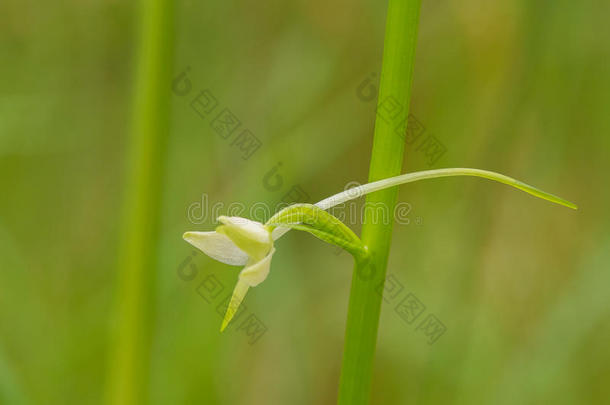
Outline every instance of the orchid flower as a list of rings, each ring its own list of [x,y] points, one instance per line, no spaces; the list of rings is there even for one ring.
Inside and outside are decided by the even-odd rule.
[[[221,326],[222,332],[236,313],[249,288],[257,286],[268,277],[272,257],[275,251],[274,241],[291,229],[306,231],[327,242],[340,246],[352,254],[357,259],[366,259],[367,249],[356,235],[339,220],[324,210],[372,192],[407,183],[425,179],[454,176],[472,176],[485,178],[509,185],[535,196],[574,209],[578,209],[575,204],[504,175],[485,170],[465,168],[453,168],[432,170],[410,173],[369,183],[350,189],[327,198],[313,205],[305,204],[296,204],[279,211],[265,224],[245,218],[221,216],[217,220],[222,224],[212,232],[187,232],[182,236],[185,240],[214,259],[227,264],[237,266],[244,266],[240,273]]]
[[[245,265],[240,273],[220,331],[225,329],[239,307],[249,288],[257,285],[266,279],[269,272],[272,255],[275,251],[270,229],[259,222],[239,217],[232,217],[220,216],[217,220],[223,224],[218,226],[215,232],[186,232],[182,237],[187,241],[214,259],[230,265]]]

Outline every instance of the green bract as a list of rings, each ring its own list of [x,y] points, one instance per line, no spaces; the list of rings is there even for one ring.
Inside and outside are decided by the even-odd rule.
[[[314,205],[308,204],[295,204],[280,211],[267,221],[266,225],[271,226],[280,226],[292,229],[308,232],[324,241],[341,247],[354,256],[357,260],[366,258],[368,254],[367,250],[360,239],[355,235],[353,231],[338,219],[329,213]]]

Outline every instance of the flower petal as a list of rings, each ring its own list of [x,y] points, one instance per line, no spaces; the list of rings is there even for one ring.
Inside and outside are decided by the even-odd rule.
[[[269,273],[272,255],[274,254],[276,248],[272,248],[270,252],[261,260],[252,264],[246,266],[241,272],[239,276],[245,282],[252,287],[256,286],[266,279]]]
[[[236,228],[250,239],[254,240],[260,243],[269,243],[270,241],[269,233],[262,223],[241,217],[231,216],[232,217],[224,216],[219,216],[218,221],[227,226],[232,228]]]
[[[273,244],[269,230],[261,223],[240,217],[231,217],[221,216],[217,219],[223,224],[216,228],[216,232],[224,234],[237,246],[255,260],[258,261],[262,259],[267,255]]]
[[[226,235],[215,232],[187,232],[183,234],[183,239],[202,251],[209,256],[218,261],[231,265],[245,265],[248,261],[248,255],[234,244]]]

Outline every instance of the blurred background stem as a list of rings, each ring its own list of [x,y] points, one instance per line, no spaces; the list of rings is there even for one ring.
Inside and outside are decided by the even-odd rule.
[[[154,295],[155,277],[158,247],[161,192],[164,171],[165,149],[168,134],[170,90],[173,54],[173,3],[169,0],[143,0],[140,4],[141,26],[134,82],[132,125],[129,144],[130,150],[126,161],[127,175],[119,252],[116,319],[112,327],[113,343],[109,373],[108,402],[114,404],[133,404],[146,402]]]
[[[378,108],[369,173],[369,182],[401,174],[404,151],[404,136],[406,129],[415,52],[420,0],[389,0],[387,13],[382,68],[378,101]],[[362,239],[371,251],[372,259],[366,263],[356,263],[352,277],[338,404],[367,404],[369,400],[373,363],[382,297],[378,289],[385,277],[393,224],[373,220],[374,210],[365,210]],[[388,207],[387,212],[394,212],[398,189],[395,187],[367,195],[366,204],[373,206],[383,204]]]

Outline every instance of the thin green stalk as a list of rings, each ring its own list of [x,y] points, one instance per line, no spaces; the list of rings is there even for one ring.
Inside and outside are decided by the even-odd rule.
[[[113,404],[128,404],[145,403],[148,384],[154,278],[156,265],[155,254],[158,245],[161,190],[164,168],[164,153],[169,127],[169,107],[173,52],[173,2],[169,0],[142,0],[140,7],[142,19],[139,43],[130,146],[120,242],[119,252],[116,320],[112,326],[113,340],[111,350],[107,402]]]
[[[372,257],[369,262],[356,264],[353,272],[347,319],[343,359],[338,398],[339,405],[350,405],[367,404],[369,400],[372,371],[381,303],[381,295],[375,292],[375,287],[384,280],[391,238],[392,224],[386,225],[372,221],[370,209],[365,215],[362,231],[362,241],[370,250]],[[378,109],[369,174],[369,182],[375,181],[399,175],[402,167],[404,150],[404,139],[410,96],[420,4],[420,0],[389,0],[387,14],[382,67],[380,82],[378,105],[389,101],[400,106],[400,112],[393,111],[389,120],[382,108]],[[367,195],[366,202],[370,204],[385,204],[391,212],[395,209],[397,197],[397,186]]]
[[[401,185],[421,180],[445,177],[462,176],[468,176],[484,178],[502,183],[514,187],[539,198],[577,210],[577,206],[573,203],[555,195],[549,193],[510,177],[499,173],[480,169],[468,168],[445,168],[409,173],[369,183],[356,187],[350,189],[332,196],[321,201],[315,204],[322,209],[328,209],[337,205],[364,195],[388,188],[394,186]]]

